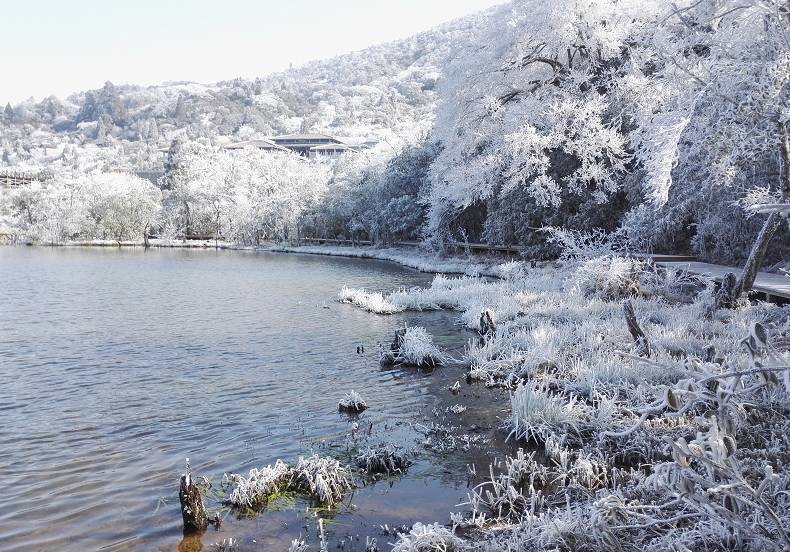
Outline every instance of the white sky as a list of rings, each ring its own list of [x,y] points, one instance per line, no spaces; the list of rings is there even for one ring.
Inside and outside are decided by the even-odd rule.
[[[498,4],[505,0],[179,0],[22,0],[6,2],[0,11],[3,26],[0,35],[0,104],[18,102],[31,96],[40,99],[51,94],[63,97],[80,90],[99,88],[107,79],[114,83],[153,84],[173,80],[185,80],[206,83],[238,77],[252,78],[312,60],[325,58],[417,33],[460,16]]]

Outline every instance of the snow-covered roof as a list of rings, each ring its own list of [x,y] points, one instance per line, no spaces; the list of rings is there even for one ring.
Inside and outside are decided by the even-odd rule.
[[[268,150],[287,151],[287,148],[282,147],[267,139],[258,139],[254,140],[250,140],[234,143],[224,146],[225,149],[230,149],[232,150],[237,149],[252,148]]]
[[[353,148],[345,144],[338,143],[334,144],[326,144],[315,146],[310,148],[310,151],[337,150],[342,150],[355,151]]]
[[[274,137],[273,140],[277,141],[279,140],[283,141],[292,140],[322,140],[329,139],[338,141],[337,139],[331,136],[323,134],[315,133],[306,133],[302,134],[296,134],[282,135]]]

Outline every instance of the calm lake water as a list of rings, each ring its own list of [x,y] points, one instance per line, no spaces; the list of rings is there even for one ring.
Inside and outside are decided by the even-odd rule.
[[[365,536],[376,537],[383,551],[395,537],[383,535],[379,525],[410,525],[416,521],[445,520],[467,494],[466,463],[484,467],[502,448],[496,426],[493,391],[465,387],[460,397],[452,397],[446,387],[464,376],[461,367],[444,367],[429,375],[415,370],[383,370],[378,363],[377,344],[390,342],[393,330],[405,324],[426,326],[441,346],[458,356],[470,334],[457,326],[454,313],[409,313],[381,318],[335,302],[341,285],[381,290],[429,284],[433,277],[378,261],[231,251],[0,247],[0,489],[0,550],[199,550],[231,537],[239,541],[238,550],[284,550],[294,537],[308,538],[315,550],[315,518],[303,500],[251,518],[228,513],[219,532],[211,528],[201,539],[182,540],[177,481],[188,456],[195,473],[219,482],[224,472],[245,473],[281,458],[288,461],[314,451],[343,459],[354,421],[369,433],[364,445],[393,442],[415,451],[415,463],[406,476],[360,486],[326,523],[331,549],[364,550]],[[426,438],[416,425],[452,422],[494,444],[446,453],[424,446]],[[337,401],[352,387],[366,398],[371,408],[356,419],[337,412]],[[444,413],[454,403],[468,404],[471,409],[461,416]]]

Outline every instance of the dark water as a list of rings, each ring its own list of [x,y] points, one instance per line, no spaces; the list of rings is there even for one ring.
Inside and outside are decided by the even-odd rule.
[[[361,486],[326,523],[332,550],[343,540],[346,550],[363,550],[365,536],[377,537],[383,551],[394,538],[383,535],[379,526],[446,519],[467,492],[466,463],[484,464],[497,453],[479,448],[442,454],[420,444],[426,439],[412,424],[438,422],[483,425],[482,432],[496,442],[496,412],[488,408],[476,419],[473,406],[489,404],[493,397],[469,388],[454,398],[445,389],[463,374],[462,368],[445,367],[430,375],[411,370],[382,370],[377,363],[377,343],[388,342],[394,329],[404,323],[425,325],[441,346],[458,354],[469,335],[459,328],[452,313],[417,313],[380,317],[334,302],[341,285],[383,290],[429,284],[432,276],[374,261],[244,252],[0,247],[0,550],[199,550],[231,537],[239,542],[238,550],[282,550],[298,535],[315,543],[315,517],[302,501],[249,519],[228,513],[220,531],[209,530],[201,539],[182,540],[177,484],[187,456],[196,472],[218,482],[224,472],[240,472],[314,451],[343,458],[353,419],[337,412],[337,402],[351,387],[361,393],[371,406],[356,422],[370,431],[369,444],[396,442],[416,451],[416,463],[405,477]],[[442,414],[447,405],[465,401],[472,406],[463,416]],[[356,346],[365,345],[365,354],[356,355]]]

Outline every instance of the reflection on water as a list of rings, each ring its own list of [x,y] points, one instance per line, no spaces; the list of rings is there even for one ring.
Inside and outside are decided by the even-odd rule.
[[[182,542],[176,483],[187,456],[196,472],[219,480],[223,472],[238,472],[313,451],[338,455],[354,420],[337,412],[337,400],[351,387],[361,393],[371,407],[359,419],[360,426],[372,427],[371,440],[399,442],[413,449],[422,438],[412,425],[450,402],[445,385],[461,376],[447,367],[430,376],[411,371],[379,369],[376,344],[389,340],[394,328],[406,322],[424,324],[444,348],[460,350],[467,337],[449,313],[414,313],[380,318],[333,301],[342,285],[384,290],[430,283],[431,276],[375,261],[217,251],[13,248],[0,248],[0,446],[0,550],[199,549],[202,542]],[[470,456],[421,454],[410,474],[392,483],[382,482],[358,489],[329,525],[332,541],[359,534],[378,536],[380,524],[398,525],[419,520],[447,519],[447,513],[467,493],[463,465],[475,459]],[[229,515],[219,532],[211,530],[202,538],[203,548],[230,536],[241,540],[240,549],[281,549],[295,536],[314,538],[314,525],[305,520],[305,503],[243,521]],[[356,354],[356,345],[365,345],[365,354]]]

